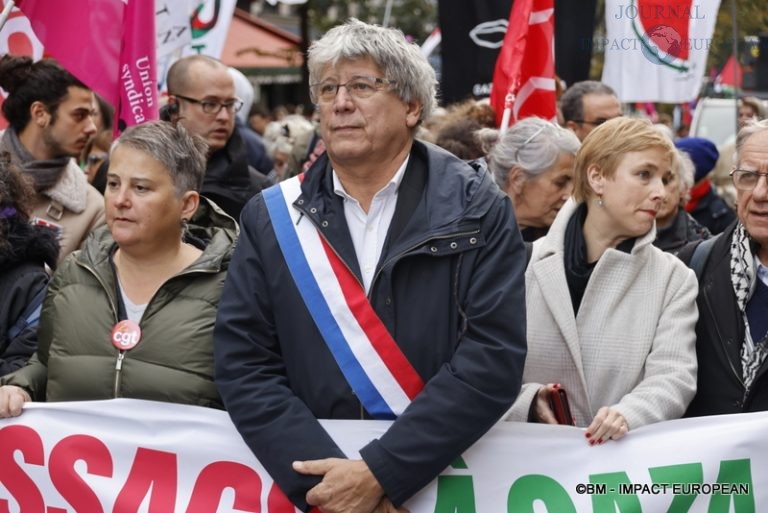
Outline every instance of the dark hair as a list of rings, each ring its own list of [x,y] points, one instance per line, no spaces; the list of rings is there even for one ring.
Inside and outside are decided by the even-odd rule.
[[[255,115],[259,115],[265,118],[270,119],[271,115],[270,111],[262,104],[254,103],[251,107],[249,111],[249,117]]]
[[[103,97],[96,93],[94,93],[97,102],[99,107],[100,116],[102,124],[102,128],[105,130],[112,130],[113,121],[114,117],[114,110],[113,106],[106,101]]]
[[[10,224],[9,219],[14,217],[24,223],[29,222],[29,214],[31,210],[31,202],[35,195],[33,187],[17,168],[11,164],[9,155],[5,152],[0,158],[0,251],[8,245],[8,228]]]
[[[575,83],[565,90],[560,99],[560,106],[564,122],[583,119],[583,97],[589,94],[617,96],[615,91],[609,86],[601,82],[588,80]]]
[[[9,93],[2,106],[2,113],[15,131],[20,132],[26,127],[30,120],[30,107],[33,102],[38,101],[43,102],[54,120],[59,105],[68,93],[68,88],[73,86],[89,90],[84,84],[52,59],[45,59],[35,62],[29,57],[6,55],[0,57],[0,86]]]
[[[471,160],[486,156],[479,141],[474,134],[482,127],[475,119],[469,118],[463,119],[456,119],[445,125],[443,125],[437,134],[435,144],[445,149],[461,159],[466,160]]]

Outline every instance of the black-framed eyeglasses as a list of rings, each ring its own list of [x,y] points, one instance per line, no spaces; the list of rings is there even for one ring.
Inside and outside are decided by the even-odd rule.
[[[218,115],[222,108],[224,108],[231,113],[236,113],[243,107],[243,101],[237,98],[225,102],[221,102],[212,100],[200,100],[177,94],[172,95],[191,103],[200,105],[203,112],[207,114],[211,114]]]
[[[759,181],[760,177],[768,177],[768,173],[764,173],[748,170],[734,169],[730,174],[735,188],[744,191],[751,191],[756,187]]]
[[[356,99],[365,99],[370,97],[377,92],[388,88],[396,84],[394,81],[378,77],[366,76],[356,76],[344,83],[339,83],[332,80],[327,80],[310,85],[310,91],[312,94],[313,100],[319,103],[329,103],[333,101],[341,87],[345,87],[350,95]]]
[[[592,121],[590,121],[581,119],[577,119],[571,120],[574,122],[582,124],[589,124],[595,126],[599,126],[603,124],[613,118],[598,118]]]

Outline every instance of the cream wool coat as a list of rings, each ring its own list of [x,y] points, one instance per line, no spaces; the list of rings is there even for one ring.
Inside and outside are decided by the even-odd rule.
[[[694,273],[675,257],[654,247],[655,228],[637,240],[630,254],[609,248],[599,260],[587,285],[578,314],[575,319],[564,269],[564,238],[567,225],[578,205],[571,199],[560,211],[547,236],[536,242],[526,274],[526,294],[528,350],[521,392],[505,420],[527,421],[530,407],[538,389],[548,383],[559,383],[566,389],[577,426],[587,427],[601,406],[612,406],[625,417],[630,430],[647,424],[682,417],[696,390],[695,326],[698,316],[696,297],[698,288]]]
[[[37,217],[44,221],[57,224],[62,227],[60,245],[59,264],[63,261],[70,253],[79,248],[92,231],[105,223],[105,208],[103,196],[92,186],[88,183],[84,173],[72,158],[58,182],[50,189],[42,193],[38,193],[32,203],[32,217]]]

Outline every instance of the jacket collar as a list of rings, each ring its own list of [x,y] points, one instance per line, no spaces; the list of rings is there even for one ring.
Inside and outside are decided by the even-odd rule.
[[[558,213],[546,237],[543,238],[541,253],[542,258],[548,255],[558,252],[562,253],[564,245],[565,234],[569,220],[576,210],[579,204],[571,197],[563,206]],[[652,244],[656,237],[656,225],[654,221],[653,226],[649,232],[642,236],[637,238],[630,254],[637,255],[647,250]],[[623,253],[623,252],[610,248],[605,253]]]
[[[434,145],[414,140],[409,162],[399,190],[395,217],[402,214],[404,207],[409,206],[410,218],[404,225],[396,241],[391,241],[392,252],[411,246],[422,240],[459,230],[466,223],[479,222],[490,206],[489,196],[504,196],[491,182],[491,175],[477,167],[473,167]],[[324,221],[328,223],[328,230],[322,231],[334,248],[346,253],[349,245],[349,255],[339,255],[348,262],[355,261],[354,254],[343,211],[343,200],[334,193],[331,165],[327,152],[317,159],[307,173],[301,186],[302,194],[293,204],[310,217],[317,226],[322,226]],[[402,195],[414,194],[419,197],[415,204],[409,205],[401,200]]]
[[[201,196],[201,202],[190,223],[189,231],[195,241],[202,241],[204,246],[202,254],[186,271],[197,271],[217,272],[228,267],[231,256],[239,230],[234,220],[223,212],[212,202]],[[77,262],[93,270],[104,282],[111,294],[114,289],[114,277],[109,260],[109,256],[117,247],[107,226],[102,226],[94,231],[86,240],[83,249],[74,253]]]

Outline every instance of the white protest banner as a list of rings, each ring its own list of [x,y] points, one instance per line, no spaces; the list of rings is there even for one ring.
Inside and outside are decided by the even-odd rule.
[[[595,49],[604,49],[605,55],[602,81],[613,88],[622,102],[665,102],[674,103],[691,101],[698,96],[710,46],[720,1],[716,0],[606,0],[606,38],[595,42]]]
[[[672,421],[637,429],[620,441],[589,447],[580,428],[501,422],[430,485],[405,505],[413,513],[630,513],[686,512],[711,513],[752,513],[768,511],[768,412]],[[19,418],[0,420],[0,513],[130,513],[228,513],[233,512],[290,513],[294,511],[239,437],[225,412],[195,407],[135,400],[122,399],[98,402],[29,404]],[[321,421],[324,427],[349,457],[357,457],[358,449],[387,429],[389,421]]]

